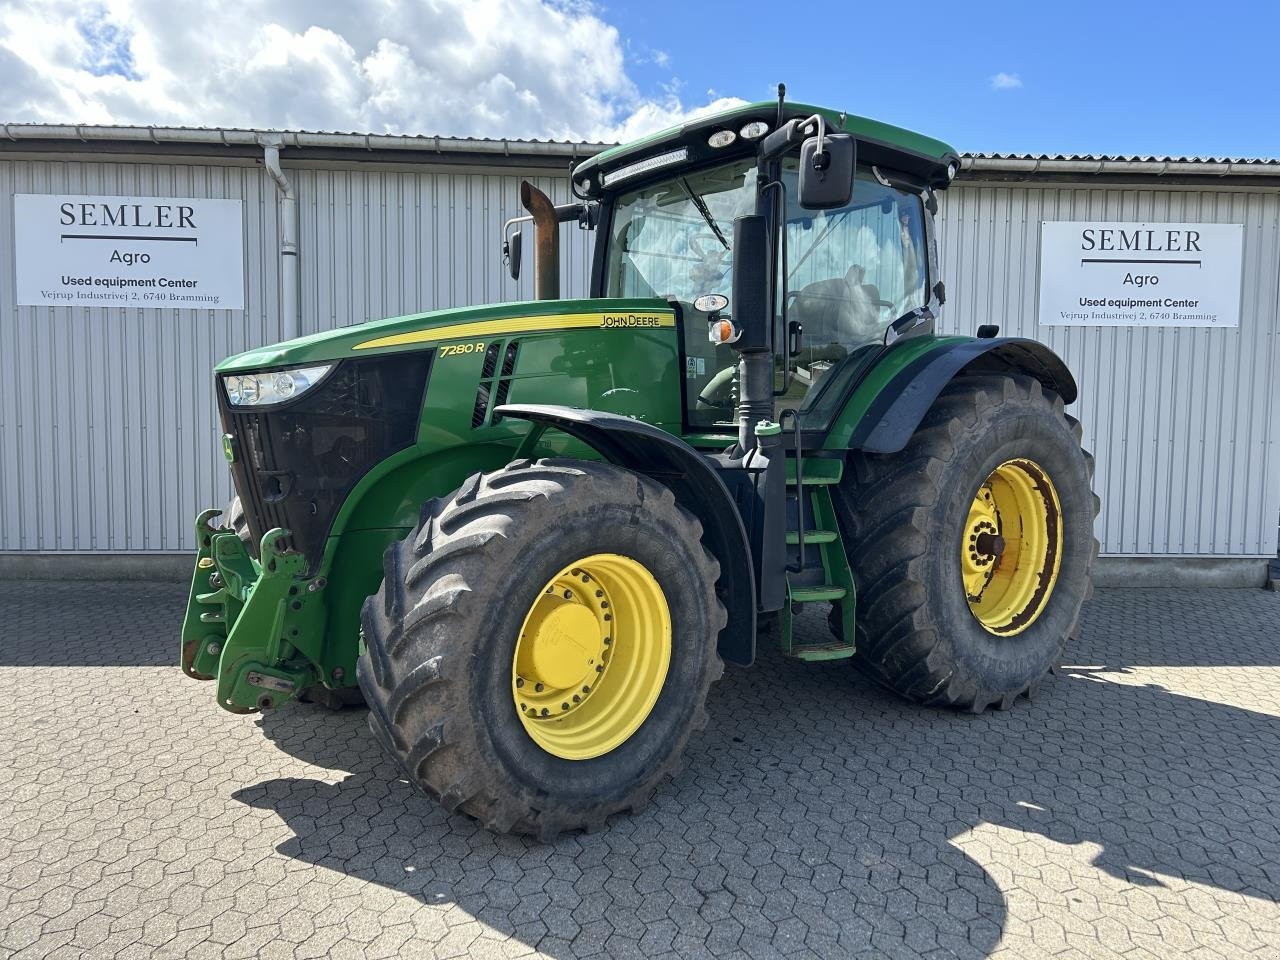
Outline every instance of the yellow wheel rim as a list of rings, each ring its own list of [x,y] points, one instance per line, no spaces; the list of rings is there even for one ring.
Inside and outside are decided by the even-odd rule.
[[[524,619],[513,656],[512,691],[515,708],[527,733],[544,751],[565,759],[582,760],[604,755],[626,741],[648,717],[662,689],[670,663],[672,640],[671,615],[663,590],[648,569],[636,560],[616,554],[593,554],[562,569],[542,589]]]
[[[1016,635],[1031,626],[1042,613],[1057,581],[1062,551],[1061,507],[1053,484],[1047,473],[1032,460],[1014,459],[1001,464],[983,481],[970,507],[960,550],[962,580],[972,614],[988,632],[1001,636]]]

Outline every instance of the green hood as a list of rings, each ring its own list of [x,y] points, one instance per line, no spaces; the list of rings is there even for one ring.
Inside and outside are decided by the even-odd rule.
[[[552,331],[576,327],[670,325],[671,307],[661,299],[581,299],[533,301],[485,305],[407,315],[324,331],[229,357],[216,366],[216,373],[242,372],[267,368],[337,360],[351,356],[422,349],[442,342],[486,338],[513,332]],[[649,314],[661,314],[664,323],[648,323]]]

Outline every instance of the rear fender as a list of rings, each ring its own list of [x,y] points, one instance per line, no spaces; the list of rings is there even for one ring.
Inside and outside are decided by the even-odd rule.
[[[754,658],[756,615],[756,592],[751,549],[742,518],[727,487],[714,467],[687,443],[645,422],[610,413],[554,405],[514,404],[497,408],[496,415],[526,420],[538,425],[555,428],[587,444],[609,462],[652,478],[671,489],[680,505],[696,516],[703,526],[703,543],[720,564],[719,594],[727,609],[728,621],[718,640],[718,652],[725,661],[748,666]]]
[[[1065,405],[1077,398],[1077,385],[1065,363],[1045,345],[1033,340],[1015,338],[945,340],[938,348],[915,358],[878,390],[848,440],[848,449],[879,453],[894,453],[903,449],[943,389],[956,377],[971,373],[1021,374],[1037,379],[1045,389],[1059,395]]]

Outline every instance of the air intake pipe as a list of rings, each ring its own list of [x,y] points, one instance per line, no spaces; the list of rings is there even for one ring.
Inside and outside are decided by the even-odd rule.
[[[539,300],[555,300],[560,298],[559,251],[558,225],[561,219],[555,206],[547,195],[527,181],[522,181],[520,188],[521,205],[531,214],[535,230],[535,297]]]
[[[734,323],[739,332],[733,346],[739,353],[738,451],[744,454],[756,448],[755,428],[759,422],[772,419],[774,402],[774,364],[771,323],[772,308],[768,224],[762,215],[739,216],[734,222],[734,261],[732,282]]]

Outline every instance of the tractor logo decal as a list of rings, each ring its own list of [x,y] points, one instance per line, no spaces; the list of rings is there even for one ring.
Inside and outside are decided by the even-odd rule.
[[[600,326],[605,328],[616,327],[659,327],[664,325],[663,320],[670,321],[671,317],[653,314],[648,315],[626,314],[613,315],[604,314]]]

